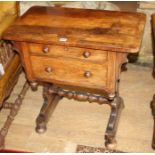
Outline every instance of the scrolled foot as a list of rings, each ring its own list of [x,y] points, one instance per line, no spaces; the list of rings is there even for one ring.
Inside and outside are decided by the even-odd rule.
[[[38,126],[40,125],[36,126],[36,132],[40,134],[41,134],[45,133],[47,129],[45,125],[43,126]]]
[[[105,145],[107,149],[112,150],[116,149],[117,143],[115,139],[106,139],[105,144]]]
[[[39,115],[36,121],[36,132],[40,134],[44,133],[47,129],[46,124],[45,117],[43,115]]]

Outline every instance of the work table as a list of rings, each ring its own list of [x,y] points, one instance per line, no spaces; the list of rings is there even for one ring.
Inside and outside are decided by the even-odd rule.
[[[82,101],[96,102],[100,104],[108,104],[111,108],[111,112],[105,136],[105,145],[110,148],[114,146],[115,142],[115,138],[119,116],[123,106],[123,101],[118,92],[118,86],[122,64],[127,63],[127,53],[137,53],[140,48],[145,22],[145,15],[141,13],[135,13],[111,11],[84,9],[63,8],[51,7],[46,7],[36,6],[31,8],[11,26],[7,29],[3,35],[4,39],[9,40],[13,43],[14,47],[21,55],[22,63],[29,81],[33,89],[37,87],[38,83],[43,83],[44,89],[43,91],[44,103],[39,115],[36,121],[37,125],[36,130],[40,133],[45,131],[48,119],[59,101],[62,97],[66,97],[70,99],[74,99]],[[73,88],[66,89],[66,86]],[[85,92],[81,90],[85,88]]]

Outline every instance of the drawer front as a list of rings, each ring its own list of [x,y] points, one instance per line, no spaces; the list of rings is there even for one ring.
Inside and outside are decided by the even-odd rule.
[[[61,57],[67,57],[79,59],[91,61],[98,63],[103,63],[107,58],[107,51],[96,50],[80,48],[72,47],[59,46],[51,45],[33,44],[35,43],[31,44],[29,44],[29,47],[31,54],[36,55],[46,56]]]
[[[72,85],[90,88],[103,89],[106,87],[107,83],[107,64],[105,63],[101,65],[99,64],[89,62],[85,62],[73,59],[56,58],[50,57],[52,58],[36,56],[31,56],[30,58],[31,62],[33,75],[36,79],[53,83],[61,84]]]

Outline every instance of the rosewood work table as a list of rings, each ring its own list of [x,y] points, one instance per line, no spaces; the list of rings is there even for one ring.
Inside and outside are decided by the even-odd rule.
[[[115,138],[119,116],[123,106],[123,100],[119,95],[118,86],[122,64],[127,63],[127,53],[135,53],[139,50],[141,43],[145,21],[145,15],[141,13],[134,13],[110,11],[83,9],[48,7],[35,6],[31,8],[3,33],[3,39],[11,41],[15,48],[20,54],[25,71],[29,82],[33,89],[37,88],[38,83],[44,86],[43,93],[44,102],[39,115],[36,120],[36,131],[40,133],[44,132],[46,129],[46,125],[51,114],[59,101],[62,97],[66,97],[69,99],[74,99],[82,101],[96,102],[100,104],[108,104],[111,108],[111,112],[105,135],[105,145],[110,148],[114,147],[115,142]]]

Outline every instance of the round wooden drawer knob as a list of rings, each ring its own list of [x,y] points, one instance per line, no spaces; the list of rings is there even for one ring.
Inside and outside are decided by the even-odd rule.
[[[52,72],[52,68],[50,67],[46,67],[45,70],[46,72],[51,73]]]
[[[87,51],[83,53],[83,55],[86,59],[87,58],[91,56],[91,53]]]
[[[86,71],[84,74],[84,75],[86,78],[90,78],[92,75],[93,74],[89,71]]]
[[[48,53],[49,52],[49,48],[48,47],[44,47],[43,49],[43,53]]]

